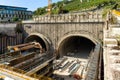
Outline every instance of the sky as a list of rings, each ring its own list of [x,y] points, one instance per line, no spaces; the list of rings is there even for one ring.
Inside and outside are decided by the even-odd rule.
[[[44,6],[48,5],[48,0],[0,0],[0,5],[6,5],[13,6],[24,7],[29,8],[27,9],[33,11],[40,7],[44,7]],[[60,0],[52,0],[52,4],[54,2],[62,1]]]

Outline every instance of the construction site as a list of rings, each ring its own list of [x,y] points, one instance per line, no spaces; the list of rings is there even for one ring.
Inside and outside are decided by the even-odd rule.
[[[32,20],[24,21],[21,22],[23,23],[1,23],[0,26],[0,50],[2,54],[0,54],[0,80],[120,80],[120,62],[119,58],[120,48],[120,40],[118,35],[120,35],[119,33],[120,29],[119,20],[117,20],[118,22],[114,24],[110,24],[111,17],[113,17],[113,15],[108,12],[107,16],[108,16],[106,20],[103,20],[102,14],[98,12],[92,12],[72,13],[56,15],[50,15],[51,13],[50,8],[51,10],[51,0],[48,0],[48,14],[44,16],[34,16]],[[119,15],[117,10],[113,10],[114,16],[115,17],[119,19],[120,13]]]
[[[10,46],[7,47],[7,53],[0,55],[0,78],[4,80],[72,80],[76,79],[85,80],[85,79],[89,80],[90,77],[89,77],[85,77],[90,75],[89,74],[92,72],[95,73],[91,76],[92,78],[96,78],[97,74],[92,70],[94,70],[98,71],[93,67],[98,67],[98,66],[100,59],[99,60],[101,50],[100,45],[95,46],[95,44],[90,41],[91,42],[85,44],[91,44],[89,45],[83,46],[85,45],[84,43],[84,39],[82,42],[83,44],[79,43],[79,37],[73,37],[76,38],[72,40],[70,39],[65,45],[61,45],[60,50],[60,54],[59,58],[54,54],[47,51],[45,47],[45,45],[43,45],[43,42],[37,38],[36,39],[33,35],[34,38],[30,37],[27,38],[25,42],[28,42],[23,44],[18,45]],[[77,41],[76,43],[71,45],[71,47],[67,49],[67,47],[65,50],[63,46],[68,45],[69,42],[75,42],[73,41]],[[90,46],[92,46],[91,48],[87,48]],[[90,69],[90,65],[91,67],[93,69]],[[81,45],[82,46],[77,46],[77,45]],[[93,62],[94,60],[94,64]]]
[[[80,29],[85,29],[83,27],[88,25],[89,24],[88,28],[86,28],[86,30],[90,30],[91,31],[96,32],[96,34],[100,34],[96,30],[102,30],[103,23],[101,22],[95,25],[94,22],[88,22],[88,24],[85,24],[81,22],[81,26],[76,26],[79,25],[79,21],[75,23],[77,25],[71,24],[73,22],[63,23],[59,22],[59,20],[56,21],[58,21],[57,25],[56,22],[52,22],[53,18],[50,16],[47,18],[51,17],[51,21],[50,20],[51,23],[44,21],[44,23],[38,23],[37,21],[33,21],[33,23],[25,22],[21,23],[24,25],[17,25],[13,24],[9,25],[0,25],[2,29],[3,32],[7,29],[8,32],[12,32],[15,33],[14,28],[19,27],[24,29],[22,33],[24,36],[24,38],[21,37],[21,35],[12,35],[12,37],[9,33],[7,37],[1,38],[1,42],[0,43],[2,47],[7,47],[5,53],[0,55],[0,75],[1,79],[6,80],[75,80],[73,79],[82,80],[97,80],[102,77],[101,76],[101,67],[102,57],[101,59],[102,53],[102,44],[98,41],[94,39],[90,33],[81,31],[80,33],[76,31],[66,35],[65,36],[66,32],[72,32],[69,30],[73,30],[73,28],[76,30]],[[89,29],[89,27],[93,27],[94,25],[96,28],[95,31]],[[80,14],[68,15],[67,17],[71,16],[72,18],[74,15],[79,15],[83,16]],[[95,36],[100,38],[98,39],[102,39],[102,36],[95,35]],[[10,26],[15,26],[12,28],[14,29],[9,29]],[[53,16],[54,18],[59,19],[59,17]],[[71,25],[68,30],[68,25]],[[41,31],[36,33],[37,29],[39,31]],[[59,16],[61,17],[65,17],[64,14],[63,16]],[[63,27],[64,25],[64,29],[60,29]],[[62,26],[57,26],[60,24]],[[65,31],[63,33],[63,30],[67,30]],[[84,21],[86,22],[87,18]],[[60,30],[61,31],[56,31],[56,30]],[[97,28],[99,25],[99,29]],[[65,35],[64,37],[61,35]],[[46,36],[44,35],[49,34]],[[41,33],[45,32],[44,33],[44,34]],[[45,18],[47,17],[42,17]],[[35,23],[37,22],[38,24]],[[87,36],[84,35],[89,35]],[[19,42],[22,41],[21,43]]]

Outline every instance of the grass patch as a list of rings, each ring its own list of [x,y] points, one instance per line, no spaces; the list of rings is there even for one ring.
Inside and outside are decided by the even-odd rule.
[[[120,0],[89,0],[89,3],[88,0],[83,0],[82,4],[80,1],[81,0],[70,0],[72,1],[63,2],[65,1],[60,1],[56,3],[53,3],[52,6],[53,7],[52,12],[54,14],[58,14],[63,11],[61,11],[61,10],[65,11],[63,10],[70,12],[83,10],[95,8],[99,9],[100,8],[104,8],[105,12],[104,11],[103,16],[105,16],[106,12],[112,8],[116,3],[119,4],[120,4]],[[44,10],[48,7],[42,7],[44,8],[39,8],[34,12],[35,16],[36,14],[39,15],[43,15],[47,13],[48,12]],[[120,5],[117,7],[120,8]]]

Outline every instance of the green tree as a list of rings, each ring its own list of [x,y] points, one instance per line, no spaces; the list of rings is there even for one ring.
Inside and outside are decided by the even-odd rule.
[[[34,15],[41,15],[46,13],[46,7],[42,8],[38,8],[35,12],[34,10]]]
[[[19,18],[15,17],[13,19],[14,23],[15,22],[19,21]]]
[[[63,3],[66,4],[70,1],[67,0],[63,0]]]

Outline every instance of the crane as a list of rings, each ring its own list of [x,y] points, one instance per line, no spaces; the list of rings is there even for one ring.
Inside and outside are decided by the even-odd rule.
[[[51,14],[52,6],[52,0],[48,0],[48,14],[50,15]]]

